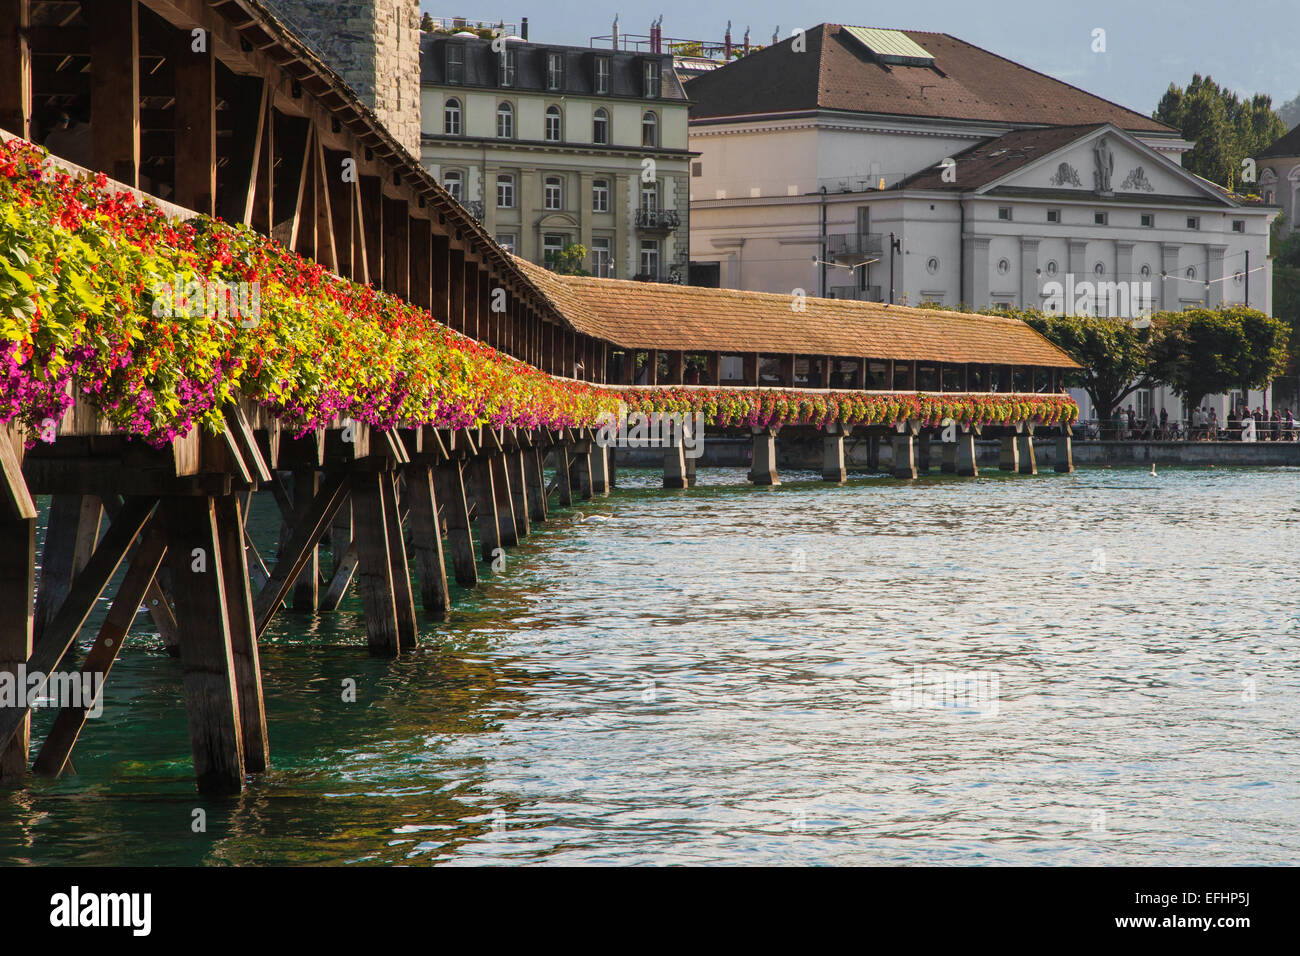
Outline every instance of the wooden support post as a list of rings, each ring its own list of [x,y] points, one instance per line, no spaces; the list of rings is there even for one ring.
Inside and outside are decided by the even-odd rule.
[[[609,461],[609,448],[599,442],[593,442],[590,452],[591,476],[591,489],[594,496],[604,497],[608,496],[610,488]]]
[[[916,464],[918,473],[928,473],[931,467],[931,454],[933,438],[931,433],[927,432],[917,436],[916,441]]]
[[[439,464],[435,470],[435,484],[447,530],[447,546],[451,553],[454,577],[459,585],[469,588],[476,586],[478,582],[474,543],[470,527],[466,486],[460,461],[453,460]]]
[[[250,578],[244,542],[244,514],[238,495],[228,495],[214,499],[232,656],[243,746],[244,772],[249,775],[267,770],[269,755],[263,689]]]
[[[579,497],[583,500],[590,500],[593,494],[591,475],[591,453],[592,439],[588,437],[583,437],[573,443],[570,453],[570,473],[576,480]]]
[[[879,470],[879,453],[881,441],[880,436],[876,434],[871,434],[868,439],[868,469],[874,473]]]
[[[529,518],[532,523],[543,523],[547,517],[547,500],[545,475],[543,466],[544,450],[536,440],[532,447],[524,451],[524,461]]]
[[[1074,467],[1072,453],[1072,428],[1069,424],[1060,426],[1060,433],[1056,439],[1054,470],[1059,473],[1074,473]]]
[[[514,502],[509,471],[505,453],[493,453],[489,458],[493,481],[493,491],[497,515],[500,542],[502,546],[517,546],[520,538],[514,512]]]
[[[430,226],[429,220],[411,217],[409,223],[409,263],[409,301],[417,307],[428,310],[432,304]]]
[[[0,0],[0,127],[24,139],[30,140],[32,136],[31,124],[33,112],[32,62],[28,32],[31,25],[31,0]]]
[[[844,447],[844,432],[837,423],[827,424],[823,438],[823,457],[822,476],[823,480],[843,484],[847,478]]]
[[[490,456],[484,452],[469,460],[470,486],[476,510],[481,559],[489,564],[497,557],[497,553],[501,548],[501,528]]]
[[[82,11],[89,24],[91,63],[91,120],[93,168],[131,187],[138,188],[141,156],[140,113],[139,0],[98,0],[83,6]]]
[[[358,552],[357,586],[364,605],[369,651],[376,656],[396,657],[402,649],[398,613],[388,532],[390,526],[386,512],[386,496],[382,485],[390,479],[386,474],[375,471],[364,471],[353,475],[351,493],[355,523],[355,540]]]
[[[957,438],[956,475],[964,477],[977,477],[979,472],[976,460],[975,433],[971,431],[959,431]]]
[[[1019,473],[1029,475],[1037,475],[1036,459],[1033,441],[1033,425],[1026,424],[1018,435],[1016,440],[1019,454]]]
[[[395,200],[385,197],[383,201],[384,255],[384,290],[405,299],[409,292],[409,264],[408,260],[410,220],[406,200]]]
[[[397,474],[389,472],[379,473],[387,535],[387,540],[393,585],[394,603],[397,616],[399,651],[412,650],[418,643],[418,629],[401,513],[397,497]]]
[[[557,478],[558,501],[561,507],[572,507],[572,486],[570,462],[570,442],[563,439],[556,443],[553,449],[554,462]]]
[[[195,771],[200,793],[215,795],[240,793],[244,779],[243,737],[220,545],[213,498],[196,496],[165,498],[162,508],[167,530],[168,558],[171,566],[181,644],[183,678]]]
[[[40,775],[56,777],[64,772],[76,741],[96,703],[142,601],[162,562],[166,550],[165,535],[160,525],[155,523],[145,530],[143,543],[136,551],[105,619],[81,669],[81,698],[76,707],[70,703],[60,709],[33,765],[33,771]]]
[[[771,428],[752,428],[753,450],[751,471],[748,477],[753,484],[764,486],[776,486],[781,484],[777,468],[775,440],[776,432]]]
[[[33,598],[35,587],[36,547],[36,518],[12,518],[7,516],[0,520],[0,675],[13,675],[8,679],[17,684],[19,669],[26,666],[34,647],[34,629]],[[30,740],[30,714],[23,714],[10,740],[0,739],[0,785],[20,780],[26,772]],[[9,443],[8,434],[0,433],[0,442]]]
[[[516,534],[516,539],[528,536],[531,531],[528,506],[526,450],[520,447],[515,447],[507,450],[504,461],[508,476]]]
[[[942,453],[941,472],[948,474],[955,474],[957,470],[958,446],[960,439],[960,432],[958,432],[957,441],[942,443]]]
[[[1003,471],[1015,472],[1019,471],[1019,448],[1016,434],[1004,434],[1000,440],[999,469]]]
[[[689,487],[686,472],[686,463],[683,444],[679,441],[667,443],[663,449],[664,461],[663,488],[680,489]]]
[[[901,479],[914,479],[918,476],[915,453],[915,437],[909,429],[901,433],[895,433],[892,437],[893,463],[893,477]]]
[[[439,509],[432,468],[427,465],[413,465],[406,470],[405,500],[409,502],[409,522],[410,538],[419,576],[422,608],[427,614],[444,620],[449,614],[450,606],[444,554],[438,520]]]
[[[47,627],[59,610],[71,588],[76,575],[82,571],[94,550],[100,528],[102,507],[99,500],[91,496],[69,495],[53,495],[51,502],[41,566],[40,590],[37,596],[35,624],[35,641],[40,642]]]
[[[205,215],[214,215],[217,183],[216,62],[213,44],[207,42],[201,52],[194,51],[191,35],[188,31],[175,31],[173,56],[175,91],[174,119],[175,141],[174,202]]]
[[[319,548],[313,545],[309,551],[306,564],[294,585],[292,603],[294,611],[316,613],[319,601]],[[310,508],[320,489],[319,474],[314,468],[298,467],[293,470],[294,489],[293,500],[295,521],[300,521]]]

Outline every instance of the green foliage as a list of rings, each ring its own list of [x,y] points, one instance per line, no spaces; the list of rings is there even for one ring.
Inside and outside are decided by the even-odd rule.
[[[1149,329],[1136,327],[1129,319],[1055,314],[1033,310],[1020,315],[1030,326],[1069,354],[1084,367],[1068,378],[1066,383],[1080,386],[1088,393],[1098,416],[1107,419],[1127,396],[1137,390],[1151,386],[1151,365],[1148,353]]]
[[[1195,74],[1185,90],[1172,83],[1153,113],[1153,118],[1179,129],[1183,136],[1195,144],[1183,158],[1183,165],[1190,171],[1229,189],[1242,185],[1249,190],[1254,188],[1252,184],[1238,184],[1242,160],[1257,154],[1287,132],[1287,125],[1272,108],[1271,96],[1258,93],[1244,101],[1231,91],[1220,87],[1211,77]]]
[[[560,274],[586,276],[591,274],[585,269],[585,264],[589,251],[586,246],[579,243],[569,243],[557,254],[551,267],[554,272]]]
[[[1234,306],[1216,309],[1191,309],[1181,312],[1157,313],[1152,319],[1153,330],[1149,350],[1153,377],[1171,387],[1190,408],[1197,407],[1205,395],[1224,393],[1234,388],[1246,389],[1264,387],[1283,372],[1286,362],[1286,348],[1291,332],[1284,323],[1258,310]]]
[[[1289,130],[1300,124],[1300,93],[1278,108],[1278,114]]]

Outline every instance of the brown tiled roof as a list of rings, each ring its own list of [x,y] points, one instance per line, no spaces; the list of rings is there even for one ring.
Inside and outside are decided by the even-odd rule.
[[[1167,125],[946,34],[900,30],[934,57],[934,67],[880,63],[839,24],[823,24],[806,31],[806,52],[794,52],[792,37],[688,81],[692,119],[828,109],[856,112],[974,120],[1027,125],[1072,125],[1107,122],[1129,131],[1176,133]]]
[[[1067,368],[1079,367],[1069,356],[1018,319],[845,300],[806,298],[806,311],[795,311],[789,295],[559,275],[519,258],[518,264],[579,330],[625,348],[738,354],[748,352],[820,355],[837,357],[1027,365]]]

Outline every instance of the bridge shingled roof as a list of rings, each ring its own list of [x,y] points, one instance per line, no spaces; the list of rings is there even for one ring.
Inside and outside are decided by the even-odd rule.
[[[563,275],[517,258],[516,262],[578,330],[625,348],[736,354],[752,352],[902,360],[1076,368],[1078,363],[1018,318],[947,311],[858,301],[807,297],[803,311],[795,311],[790,295]]]

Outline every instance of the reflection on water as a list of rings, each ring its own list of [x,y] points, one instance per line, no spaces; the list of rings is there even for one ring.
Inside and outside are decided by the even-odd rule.
[[[129,644],[111,677],[103,719],[90,723],[73,757],[78,774],[0,794],[0,863],[905,863],[1294,863],[1300,846],[1300,706],[1296,472],[1225,470],[1184,471],[1090,470],[1076,476],[928,478],[911,485],[865,476],[837,489],[796,473],[779,489],[751,489],[738,472],[705,470],[691,492],[660,491],[649,472],[622,472],[614,497],[582,506],[605,522],[561,515],[510,555],[508,568],[459,601],[452,623],[428,626],[419,653],[393,664],[367,658],[357,603],[318,621],[284,613],[262,656],[274,769],[232,802],[194,796],[179,667],[146,631]],[[193,833],[194,809],[206,810],[207,832]],[[343,702],[347,679],[356,681],[357,702]],[[925,694],[898,693],[938,677]]]

